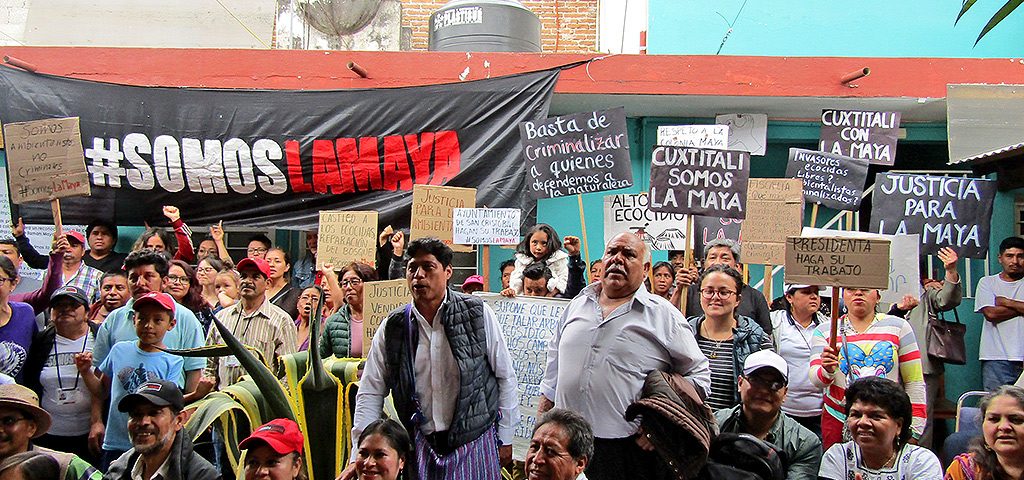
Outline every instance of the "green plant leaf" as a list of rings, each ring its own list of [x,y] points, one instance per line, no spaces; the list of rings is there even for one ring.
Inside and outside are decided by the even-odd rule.
[[[214,324],[221,336],[226,346],[231,349],[236,358],[258,387],[267,403],[273,418],[286,418],[294,421],[295,417],[285,393],[277,379],[265,365],[244,347],[219,320],[214,319]]]
[[[1003,6],[989,21],[984,27],[976,40],[975,45],[976,46],[984,36],[1024,2],[1024,0],[1008,0]]]
[[[977,0],[964,0],[962,8],[958,14],[956,19],[953,25],[956,25],[963,15],[975,4]]]

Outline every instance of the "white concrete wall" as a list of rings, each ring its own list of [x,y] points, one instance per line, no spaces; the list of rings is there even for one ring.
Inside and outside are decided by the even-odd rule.
[[[640,53],[640,31],[647,31],[648,11],[648,0],[601,0],[599,4],[599,48],[601,52],[610,53],[628,53],[633,54]]]

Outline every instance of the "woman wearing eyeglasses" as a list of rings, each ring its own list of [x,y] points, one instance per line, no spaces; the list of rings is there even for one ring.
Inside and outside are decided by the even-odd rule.
[[[756,322],[749,318],[735,313],[743,286],[742,276],[738,271],[726,265],[716,265],[706,268],[699,280],[701,305],[705,315],[689,318],[697,340],[698,345],[710,362],[711,378],[711,392],[705,403],[713,410],[733,407],[740,402],[736,380],[747,356],[756,351],[773,348],[771,339]]]
[[[293,321],[298,318],[299,314],[297,304],[301,291],[293,287],[290,281],[291,277],[290,273],[292,264],[290,256],[282,249],[277,246],[266,251],[265,259],[270,268],[270,275],[266,295],[270,302],[285,311]]]
[[[195,272],[190,265],[181,260],[172,260],[168,270],[168,274],[165,278],[166,284],[164,291],[173,297],[177,303],[184,306],[194,313],[202,325],[204,333],[208,332],[214,318],[214,312],[203,297],[203,290],[199,283]]]
[[[223,308],[220,304],[220,299],[216,287],[216,276],[224,267],[224,263],[215,256],[208,256],[201,259],[196,268],[196,280],[201,289],[203,298],[212,309],[215,314]]]
[[[911,325],[902,318],[875,312],[880,298],[878,289],[844,288],[842,297],[849,312],[838,319],[836,347],[829,347],[831,321],[820,323],[813,334],[810,373],[812,383],[825,390],[821,429],[824,450],[844,440],[844,425],[846,418],[844,400],[847,386],[858,379],[868,377],[885,377],[902,386],[913,404],[913,419],[911,428],[914,439],[919,438],[924,428],[926,412],[925,387],[918,345]]]
[[[344,298],[344,304],[327,321],[319,345],[321,356],[333,355],[341,358],[352,357],[361,357],[365,355],[365,350],[363,344],[363,287],[365,282],[377,281],[377,271],[371,266],[361,263],[352,263],[343,270],[339,282]]]

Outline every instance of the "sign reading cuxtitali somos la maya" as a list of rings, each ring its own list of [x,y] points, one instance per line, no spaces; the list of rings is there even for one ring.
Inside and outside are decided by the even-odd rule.
[[[648,196],[645,192],[637,194],[628,194],[606,195],[604,199],[604,241],[606,245],[616,235],[626,232],[635,234],[640,238],[653,250],[685,250],[687,241],[684,229],[687,215],[675,213],[653,212],[648,207]]]
[[[749,176],[749,164],[750,154],[746,152],[665,146],[656,146],[652,154],[649,206],[652,211],[743,219],[746,215],[746,194]]]
[[[822,110],[822,125],[820,133],[820,151],[868,160],[871,164],[894,165],[900,120],[900,112],[853,111],[846,110]]]
[[[790,148],[786,176],[792,178],[799,178],[803,180],[803,196],[808,203],[816,203],[838,210],[855,210],[859,208],[862,198],[869,165],[866,160],[828,153],[794,148]]]
[[[876,175],[872,201],[871,222],[871,231],[886,234],[908,234],[919,233],[921,237],[921,254],[936,254],[941,247],[950,247],[963,257],[972,258],[985,258],[989,247],[990,223],[996,188],[995,181],[974,178],[880,173]]]
[[[614,109],[549,118],[541,122],[528,121],[519,124],[520,134],[526,160],[527,182],[534,198],[550,198],[632,187],[633,182],[624,108],[620,107]]]

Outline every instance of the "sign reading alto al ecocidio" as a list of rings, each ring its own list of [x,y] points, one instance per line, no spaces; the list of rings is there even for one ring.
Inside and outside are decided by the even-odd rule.
[[[749,164],[750,154],[746,152],[666,146],[657,146],[653,149],[649,196],[649,208],[653,211],[743,219],[746,215],[746,194],[749,176]]]
[[[519,126],[528,174],[527,180],[533,198],[550,198],[632,187],[633,181],[624,108],[620,108],[548,118],[542,122],[521,122]]]
[[[514,245],[520,241],[520,224],[521,210],[512,208],[454,208],[453,213],[453,243],[467,245]]]
[[[803,180],[803,189],[804,199],[810,203],[817,203],[829,208],[840,210],[855,210],[859,208],[863,195],[869,164],[867,160],[860,159],[834,154],[794,148],[790,148],[786,176],[790,178],[799,178]]]
[[[475,208],[476,196],[476,188],[467,188],[425,185],[415,185],[413,189],[412,210],[410,233],[410,238],[434,237],[439,239],[455,251],[460,252],[470,252],[473,248],[453,242],[453,213],[455,208]]]
[[[788,237],[786,241],[785,282],[791,284],[800,284],[879,289],[889,288],[889,270],[890,244],[889,240],[836,237]]]
[[[893,165],[895,159],[901,113],[896,112],[857,111],[840,110],[823,110],[821,119],[820,142],[819,151],[868,160],[871,164]]]
[[[687,241],[685,231],[686,214],[655,212],[648,209],[648,196],[645,192],[636,194],[627,194],[605,195],[604,200],[604,239],[605,245],[618,234],[626,232],[635,234],[653,250],[685,250]]]
[[[75,196],[89,196],[91,189],[85,162],[78,117],[67,117],[4,124],[4,129],[11,201],[16,204]]]
[[[359,333],[352,333],[363,335],[363,357],[368,356],[373,337],[381,324],[387,317],[389,313],[411,301],[411,294],[405,279],[370,282],[363,283],[363,312],[364,316],[363,331]]]
[[[950,247],[962,257],[983,259],[988,253],[992,211],[997,181],[974,178],[902,174],[877,173],[872,201],[871,222],[871,231],[886,234],[897,234],[920,233],[921,253],[934,254],[943,247]]]
[[[547,361],[547,350],[548,342],[558,327],[562,314],[570,301],[540,297],[519,296],[507,298],[497,294],[485,293],[477,293],[481,298],[492,307],[504,336],[512,362],[513,369],[516,373],[519,408],[519,422],[513,434],[513,454],[516,459],[524,459],[532,434],[535,423],[540,394],[540,385],[544,377]]]
[[[318,271],[326,264],[330,264],[337,268],[341,268],[351,262],[360,262],[371,266],[375,264],[377,235],[376,231],[378,215],[377,211],[319,211],[317,266]]]

